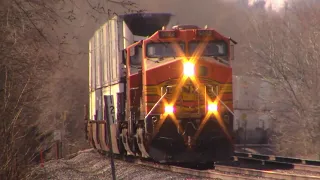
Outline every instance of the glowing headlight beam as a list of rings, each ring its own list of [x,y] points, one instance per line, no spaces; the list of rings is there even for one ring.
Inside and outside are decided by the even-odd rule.
[[[207,44],[207,41],[210,40],[206,38],[204,41],[205,42],[200,43],[195,50],[192,55],[191,61],[192,60],[195,64],[197,60],[197,59],[202,56],[202,54]]]
[[[217,120],[220,126],[227,137],[231,142],[232,139],[228,131],[226,126],[219,113],[214,113],[215,117]]]
[[[181,57],[185,57],[186,56],[185,53],[177,42],[173,42],[172,44],[173,48],[177,55],[177,56]]]
[[[175,88],[174,95],[173,93],[172,99],[170,103],[171,104],[175,104],[181,92],[181,89],[185,82],[187,78],[186,76],[182,76],[181,80],[180,78],[178,84]]]
[[[205,125],[209,119],[211,115],[209,114],[211,113],[207,113],[203,120],[202,121],[199,127],[194,136],[195,141],[196,140],[202,131]]]
[[[218,112],[218,107],[217,103],[213,102],[214,103],[209,103],[208,107],[208,111],[210,112],[214,112],[212,113]]]
[[[174,111],[174,107],[171,105],[166,105],[165,108],[165,113],[170,114],[172,114]]]
[[[152,135],[152,139],[157,135],[164,122],[168,116],[168,114],[164,114],[164,117],[163,115],[157,123],[156,121],[156,123],[153,134]]]
[[[194,73],[195,66],[192,62],[188,61],[184,63],[184,75],[188,77],[194,76],[195,72]]]
[[[215,113],[208,112],[202,121],[197,131],[196,132],[194,137],[195,139],[196,140],[199,136],[203,129],[205,125],[212,115],[213,114],[219,125],[224,133],[230,141],[232,140],[230,135],[219,113],[217,112],[213,112]]]
[[[180,133],[184,132],[183,128],[184,127],[180,126],[179,122],[176,117],[175,114],[171,114],[169,115],[176,126],[178,128],[179,132]]]

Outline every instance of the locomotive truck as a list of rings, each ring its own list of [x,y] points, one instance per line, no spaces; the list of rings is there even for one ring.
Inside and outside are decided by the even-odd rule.
[[[112,149],[112,153],[127,156],[137,156],[141,158],[150,158],[158,162],[181,162],[202,163],[227,160],[233,155],[234,149],[233,115],[232,76],[232,65],[234,45],[238,44],[234,40],[221,34],[215,30],[206,27],[202,28],[195,25],[175,25],[170,13],[137,13],[135,14],[117,15],[111,18],[96,31],[89,42],[89,104],[86,108],[85,125],[86,138],[93,147],[99,150],[108,152]],[[107,110],[105,98],[113,105],[111,111]],[[110,140],[106,134],[110,133]]]

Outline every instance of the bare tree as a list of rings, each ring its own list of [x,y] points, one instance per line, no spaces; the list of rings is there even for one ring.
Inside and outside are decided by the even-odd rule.
[[[2,149],[0,156],[0,179],[24,179],[32,166],[39,162],[39,152],[48,150],[52,139],[51,132],[57,127],[53,122],[53,115],[61,110],[67,110],[71,113],[69,121],[66,125],[70,131],[67,137],[71,145],[80,140],[79,133],[82,133],[81,128],[71,123],[81,120],[83,110],[82,105],[87,101],[86,94],[87,84],[86,73],[75,72],[83,67],[77,67],[79,57],[85,59],[87,47],[74,48],[78,38],[70,31],[79,28],[80,25],[76,27],[71,24],[78,18],[74,9],[68,10],[57,6],[67,3],[75,4],[70,0],[45,1],[27,0],[0,1],[0,117],[0,145]],[[128,8],[135,5],[129,1],[106,1],[120,7]],[[102,10],[94,7],[100,3],[96,2],[90,4],[90,12],[85,15],[87,19],[93,16],[92,11]],[[89,38],[84,38],[79,41],[86,45]],[[91,25],[84,30],[94,31]],[[83,7],[88,7],[89,2],[84,1]],[[106,8],[109,15],[114,13]],[[78,136],[74,136],[74,132],[79,132]],[[73,44],[67,44],[73,39]],[[86,33],[86,37],[91,35]]]
[[[320,146],[319,137],[320,133],[319,106],[320,95],[318,90],[320,81],[319,70],[319,60],[320,56],[319,51],[320,29],[318,16],[319,16],[320,5],[318,1],[294,1],[287,6],[281,14],[267,12],[265,11],[254,12],[255,17],[251,18],[252,26],[252,31],[248,33],[250,41],[247,53],[251,55],[251,59],[254,65],[254,69],[251,74],[262,78],[271,84],[277,92],[277,96],[268,100],[268,104],[275,104],[271,113],[274,119],[273,126],[274,134],[273,141],[277,146],[278,152],[284,155],[298,156],[303,157],[315,157]]]
[[[0,48],[0,103],[0,115],[1,119],[0,128],[0,145],[3,151],[0,156],[0,173],[1,179],[21,179],[27,171],[29,164],[37,159],[39,150],[38,148],[43,138],[48,136],[47,132],[40,131],[37,125],[37,120],[38,116],[41,111],[38,102],[47,98],[42,92],[43,88],[48,77],[52,72],[54,65],[57,60],[50,50],[50,45],[45,40],[40,28],[37,24],[43,23],[44,19],[49,22],[49,18],[43,17],[40,20],[37,14],[40,10],[40,4],[33,2],[28,2],[14,1],[12,2],[1,2],[0,17],[0,29],[1,33]]]

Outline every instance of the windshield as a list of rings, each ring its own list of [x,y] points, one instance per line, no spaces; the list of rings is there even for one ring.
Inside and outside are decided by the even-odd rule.
[[[205,47],[201,55],[204,56],[227,56],[227,46],[225,42],[220,42],[222,41],[217,42],[213,41],[208,42],[198,41],[193,41],[189,43],[189,52],[190,54],[194,54],[196,50],[199,51],[198,49],[203,49],[199,46],[205,45]]]
[[[158,42],[156,43],[149,43],[147,46],[147,57],[172,57],[181,56],[182,54],[178,52],[183,52],[184,55],[185,49],[185,43],[179,42],[181,43],[165,42]],[[179,49],[176,48],[181,48]]]

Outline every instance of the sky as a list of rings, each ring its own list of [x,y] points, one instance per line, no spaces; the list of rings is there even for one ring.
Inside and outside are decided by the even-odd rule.
[[[266,2],[265,7],[266,8],[267,8],[271,7],[273,10],[278,11],[282,8],[284,7],[285,2],[289,1],[287,0],[263,0]],[[255,4],[257,2],[262,1],[260,0],[248,0],[249,5],[251,6]]]

